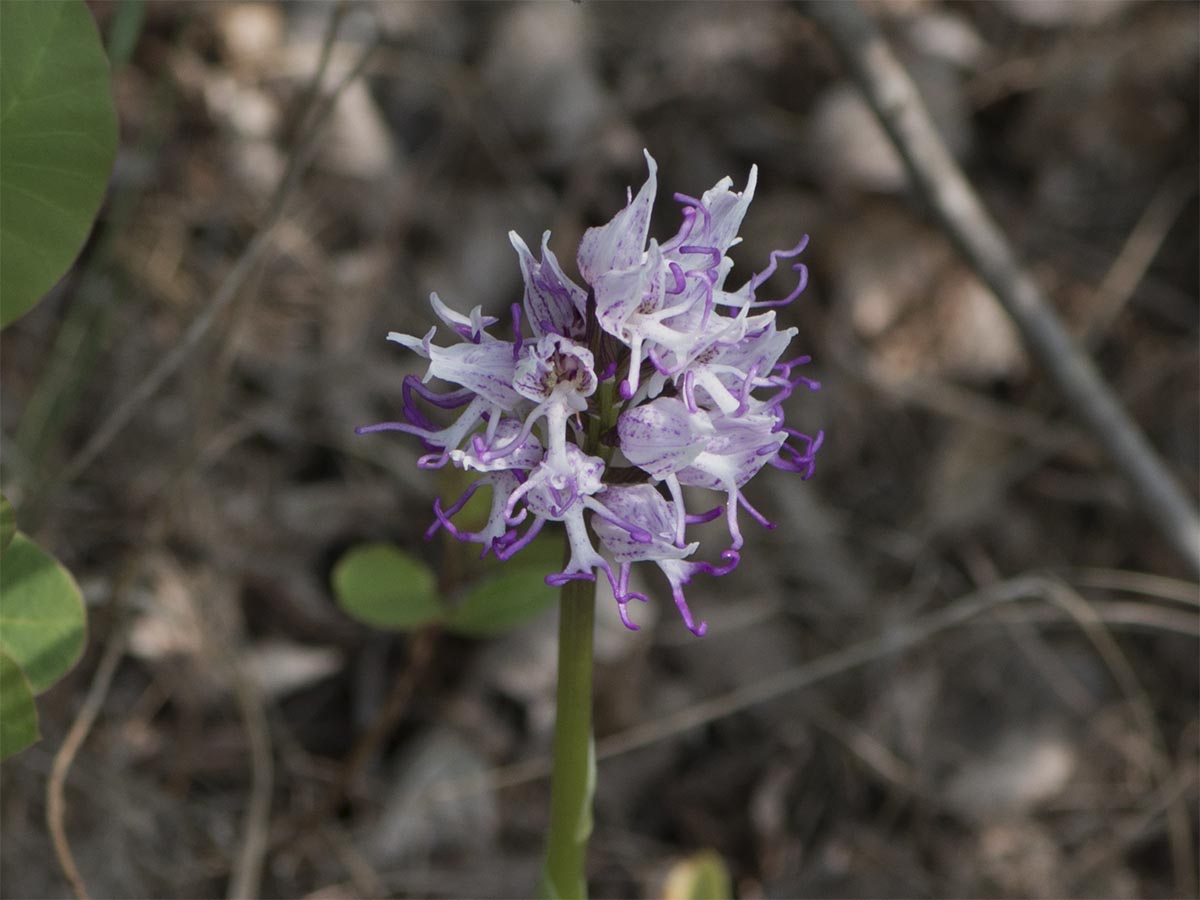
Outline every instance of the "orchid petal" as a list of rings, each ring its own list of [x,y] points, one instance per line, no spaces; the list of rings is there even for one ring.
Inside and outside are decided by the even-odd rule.
[[[517,252],[525,285],[524,303],[526,315],[536,336],[554,332],[567,337],[582,338],[585,331],[586,292],[564,274],[556,257],[548,246],[550,231],[544,233],[541,246],[542,260],[538,263],[520,236],[514,231],[509,233],[510,241]]]
[[[658,166],[647,151],[645,156],[650,174],[635,198],[606,225],[588,229],[581,240],[577,258],[580,273],[588,283],[594,285],[599,276],[610,271],[628,269],[641,260],[647,241],[650,216],[657,189],[656,171]]]
[[[622,450],[629,461],[648,472],[652,477],[662,478],[691,464],[706,448],[713,429],[706,413],[691,413],[683,402],[675,398],[660,398],[623,413],[618,420],[618,433]]]

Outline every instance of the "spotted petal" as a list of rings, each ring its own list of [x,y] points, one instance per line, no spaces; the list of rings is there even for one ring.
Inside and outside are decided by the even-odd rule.
[[[544,232],[541,245],[542,261],[537,261],[521,237],[514,231],[509,233],[510,242],[517,251],[525,285],[524,300],[525,314],[536,336],[552,333],[582,340],[586,326],[586,292],[563,273],[556,257],[548,246],[550,231]]]
[[[387,339],[400,343],[430,360],[425,380],[434,377],[465,387],[492,403],[510,411],[522,400],[512,386],[516,364],[513,358],[513,344],[497,340],[477,344],[462,343],[443,348],[432,344],[432,332],[423,339],[397,333],[390,333]]]
[[[657,189],[656,173],[657,165],[647,151],[645,155],[650,175],[635,198],[606,225],[587,229],[581,241],[577,257],[580,273],[589,284],[595,284],[596,279],[605,272],[629,268],[641,260],[646,245],[651,212]]]
[[[621,449],[630,462],[646,471],[655,479],[661,479],[691,464],[705,450],[713,430],[708,416],[704,412],[693,413],[676,397],[658,399],[622,413],[618,421],[618,432]]]

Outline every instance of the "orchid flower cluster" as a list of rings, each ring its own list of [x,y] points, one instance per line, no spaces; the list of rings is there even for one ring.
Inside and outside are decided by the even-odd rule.
[[[727,176],[699,199],[676,193],[684,221],[676,236],[661,244],[647,235],[657,187],[655,162],[647,152],[649,179],[610,222],[585,232],[576,257],[584,287],[566,276],[543,234],[540,261],[515,232],[509,233],[524,276],[524,302],[512,304],[513,340],[502,340],[487,331],[499,321],[477,307],[465,316],[431,295],[432,310],[459,341],[445,346],[435,343],[436,326],[422,337],[393,333],[387,337],[430,361],[423,379],[409,374],[402,384],[403,420],[361,427],[359,433],[394,430],[419,436],[427,451],[417,463],[424,468],[455,467],[480,474],[461,497],[446,508],[437,500],[428,538],[442,526],[459,540],[482,543],[483,551],[507,560],[531,542],[549,521],[564,524],[570,552],[563,571],[546,576],[551,586],[605,574],[626,627],[636,630],[626,606],[647,597],[629,588],[632,564],[652,561],[665,575],[686,626],[702,636],[707,623],[694,621],[683,590],[696,574],[724,575],[737,566],[743,544],[738,510],[773,528],[745,498],[742,487],[767,464],[810,478],[823,434],[809,435],[785,426],[782,404],[799,386],[815,391],[819,384],[794,372],[809,356],[780,361],[796,329],[778,329],[773,308],[792,302],[805,288],[807,267],[795,262],[798,284],[781,300],[759,300],[756,292],[783,260],[801,254],[808,238],[789,250],[772,252],[768,266],[734,291],[724,287],[733,262],[726,256],[753,196],[758,171],[752,167],[745,191],[735,193]],[[718,518],[722,506],[695,515],[684,508],[684,485],[720,492],[731,543],[716,564],[694,559],[700,543],[687,541],[687,526]],[[474,493],[484,485],[491,489],[490,514],[482,531],[466,531],[452,521]],[[437,424],[429,418],[430,407],[452,413],[451,424]],[[458,387],[441,393],[427,387],[434,378]]]

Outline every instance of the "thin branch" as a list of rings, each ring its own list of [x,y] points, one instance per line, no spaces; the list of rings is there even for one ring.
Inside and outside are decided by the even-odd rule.
[[[108,693],[125,649],[128,630],[122,622],[108,641],[83,704],[59,750],[54,757],[46,791],[47,803],[47,822],[56,856],[60,866],[78,900],[86,900],[89,896],[86,886],[73,857],[65,828],[65,783],[73,761],[95,722]]]
[[[381,876],[364,854],[359,850],[352,838],[339,823],[326,821],[320,825],[318,832],[346,871],[350,878],[352,890],[350,895],[365,898],[384,898],[389,896],[389,892]]]
[[[1072,412],[1080,418],[1128,482],[1146,513],[1194,573],[1200,573],[1200,516],[1140,430],[1117,401],[1090,359],[1076,347],[1039,286],[1020,264],[1001,231],[982,204],[937,133],[914,84],[860,5],[854,2],[809,2],[805,6],[808,15],[823,28],[902,158],[915,187],[955,245],[995,295],[1021,332],[1027,347],[1050,376]]]
[[[365,769],[397,727],[406,712],[417,689],[428,672],[434,657],[438,636],[436,630],[428,629],[414,636],[410,645],[410,656],[405,666],[398,672],[388,695],[371,725],[355,744],[328,796],[321,805],[324,812],[332,811],[349,795]]]
[[[1200,639],[1200,617],[1194,612],[1179,610],[1152,603],[1141,602],[1099,601],[1092,604],[1095,613],[1107,627],[1114,629],[1157,632],[1189,638],[1193,640]],[[990,621],[977,623],[986,627],[992,627],[998,622],[1005,624],[1026,624],[1047,627],[1062,624],[1072,624],[1072,620],[1065,612],[1055,608],[1029,609],[1000,611],[994,616],[995,622]]]
[[[939,415],[1011,436],[1048,453],[1058,454],[1077,440],[1084,440],[1087,435],[1069,424],[1050,420],[1031,410],[991,399],[980,392],[941,378],[916,374],[899,378],[888,372],[884,366],[844,328],[832,330],[828,346],[836,362],[850,375],[875,390],[901,403],[928,410]]]
[[[662,718],[635,726],[596,742],[596,757],[599,762],[622,755],[734,714],[871,663],[907,651],[942,632],[966,624],[991,609],[1023,599],[1043,596],[1048,586],[1041,576],[1024,576],[990,586],[962,598],[947,607],[914,620],[888,627],[882,634],[696,704],[692,704]],[[414,804],[432,806],[483,791],[496,791],[536,781],[550,774],[548,758],[534,758],[469,777],[436,783],[415,798]]]
[[[911,649],[945,631],[964,626],[1002,624],[1015,609],[1005,609],[1023,599],[1040,599],[1051,604],[1050,609],[1033,607],[1023,611],[1032,621],[1040,623],[1062,607],[1050,600],[1051,592],[1062,587],[1057,581],[1041,575],[1027,575],[990,585],[963,597],[943,609],[901,624],[891,626],[882,634],[718,696],[687,706],[661,719],[637,725],[597,741],[597,761],[602,761],[626,754],[820,682]],[[427,808],[480,792],[494,792],[542,780],[550,774],[550,758],[538,756],[478,774],[436,783],[414,797],[415,808]],[[1116,613],[1110,620],[1101,615],[1101,621],[1114,625],[1140,625],[1173,632],[1187,633],[1185,621],[1158,622],[1135,616],[1133,622],[1125,621],[1129,616],[1104,604],[1094,612]],[[983,613],[995,610],[1002,615],[996,621],[980,620]],[[1072,618],[1064,609],[1060,615]]]
[[[301,120],[311,122],[311,126],[300,137],[268,206],[259,229],[228,272],[210,302],[191,324],[177,344],[133,389],[92,435],[85,445],[63,468],[60,484],[66,484],[75,479],[103,453],[143,406],[180,368],[208,333],[220,315],[235,299],[270,244],[284,208],[294,188],[321,146],[319,139],[342,93],[364,70],[379,41],[375,39],[364,50],[356,64],[321,103],[302,114]],[[321,65],[327,65],[329,55],[322,53]]]
[[[1111,265],[1089,303],[1091,320],[1084,335],[1085,345],[1092,350],[1097,348],[1126,304],[1134,294],[1174,224],[1195,192],[1196,180],[1194,171],[1190,169],[1170,174],[1158,189],[1129,235],[1118,255]]]
[[[1200,609],[1200,585],[1154,574],[1133,571],[1096,568],[1066,569],[1061,574],[1064,580],[1076,587],[1090,587],[1136,594],[1178,603]]]
[[[263,697],[256,683],[246,672],[241,662],[230,654],[226,659],[232,687],[247,736],[250,750],[251,788],[244,816],[237,857],[226,894],[232,900],[247,900],[259,896],[262,872],[268,847],[270,810],[274,785],[274,765],[272,744]]]
[[[390,691],[381,708],[368,729],[358,739],[327,792],[315,805],[278,830],[271,842],[272,848],[283,847],[317,826],[335,811],[350,794],[366,767],[377,754],[384,743],[393,733],[408,709],[414,694],[429,670],[437,643],[437,631],[427,629],[415,636],[410,645],[410,656],[406,664],[396,674]]]
[[[251,790],[244,818],[240,849],[230,880],[227,896],[232,900],[246,900],[258,896],[265,859],[270,846],[270,816],[274,779],[273,752],[268,721],[261,693],[237,660],[230,660],[233,688],[249,741],[251,754]],[[266,238],[280,222],[284,206],[292,188],[318,148],[318,139],[341,94],[361,74],[377,45],[374,41],[365,48],[356,64],[321,103],[320,89],[331,58],[334,41],[350,4],[342,2],[332,12],[315,73],[306,92],[306,100],[300,119],[299,144],[280,183],[262,229],[255,239]],[[250,269],[249,265],[233,288],[227,291],[227,299],[220,295],[210,307],[205,331],[215,319],[212,310],[223,300],[222,306],[231,304]],[[255,245],[253,241],[242,257],[247,259]]]
[[[733,690],[709,700],[688,706],[673,714],[636,726],[597,742],[597,760],[603,760],[654,744],[665,737],[697,728],[744,710],[779,698],[833,676],[906,651],[945,630],[961,625],[998,606],[1042,595],[1046,581],[1036,576],[1017,578],[988,587],[961,599],[949,606],[910,622],[891,625],[879,636]]]
[[[1098,841],[1082,848],[1075,858],[1069,862],[1070,881],[1077,884],[1082,882],[1084,877],[1118,857],[1131,845],[1144,839],[1157,819],[1170,811],[1177,803],[1190,801],[1195,795],[1197,773],[1194,766],[1183,767],[1171,783],[1159,790],[1154,803],[1145,808],[1131,823],[1116,825],[1117,835],[1113,841]]]
[[[878,776],[906,793],[938,808],[945,806],[940,798],[923,786],[917,772],[911,764],[897,755],[887,744],[877,738],[854,721],[842,715],[819,701],[813,700],[799,705],[804,717],[813,725],[838,741],[855,757]]]
[[[1093,646],[1127,700],[1137,722],[1139,735],[1147,742],[1150,753],[1151,766],[1157,787],[1165,792],[1173,777],[1167,745],[1154,712],[1153,706],[1133,666],[1093,607],[1079,594],[1063,582],[1051,582],[1047,598],[1072,618]],[[1194,861],[1190,819],[1186,802],[1177,795],[1166,808],[1167,828],[1171,851],[1176,890],[1180,896],[1190,897],[1195,895]]]

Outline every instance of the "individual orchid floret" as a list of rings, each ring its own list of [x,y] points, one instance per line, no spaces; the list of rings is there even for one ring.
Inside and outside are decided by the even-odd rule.
[[[752,397],[754,389],[783,385],[773,378],[778,360],[797,331],[794,327],[781,332],[776,329],[774,312],[745,319],[746,330],[741,339],[736,341],[718,341],[687,364],[682,377],[674,381],[690,410],[694,410],[699,405],[710,409],[715,408],[727,415],[741,415],[749,411],[753,405],[763,402]],[[666,378],[658,373],[657,378]]]
[[[484,473],[469,486],[460,498],[444,510],[439,499],[434,504],[435,521],[425,533],[428,540],[441,526],[459,540],[482,544],[482,557],[494,550],[499,558],[505,558],[523,547],[536,535],[536,531],[520,544],[516,527],[521,521],[511,519],[510,497],[524,482],[524,472],[538,465],[545,455],[542,446],[534,435],[521,435],[522,422],[511,418],[498,418],[489,422],[485,433],[474,435],[466,450],[449,450],[449,459],[459,469]],[[485,527],[477,532],[464,531],[455,526],[452,520],[479,488],[491,486],[491,507]],[[513,444],[517,446],[498,459],[487,456],[490,444]]]
[[[622,414],[618,422],[621,449],[628,459],[655,480],[664,482],[674,498],[680,493],[679,485],[690,485],[725,492],[727,497],[726,513],[733,550],[739,550],[744,542],[738,524],[737,510],[740,505],[765,526],[774,527],[742,497],[740,488],[776,455],[788,437],[773,414],[763,413],[729,416],[689,407],[685,401],[673,397],[657,399]]]
[[[514,371],[513,387],[521,396],[537,404],[526,414],[524,426],[511,443],[484,452],[483,459],[495,459],[514,451],[521,439],[530,434],[535,424],[544,419],[548,454],[557,466],[565,465],[566,434],[569,417],[587,410],[587,398],[595,392],[598,380],[593,370],[593,357],[589,350],[564,337],[557,335],[547,335],[535,343],[526,345]]]
[[[456,344],[448,347],[440,347],[431,343],[437,328],[433,328],[423,338],[392,332],[387,339],[400,344],[430,360],[424,382],[435,377],[448,382],[458,384],[503,410],[512,410],[521,399],[513,387],[516,364],[512,357],[511,344],[496,340],[476,343],[472,342]]]
[[[426,539],[430,539],[439,528],[443,527],[459,541],[482,544],[481,558],[493,550],[499,558],[505,558],[523,547],[536,535],[536,531],[518,547],[518,534],[507,514],[509,497],[521,486],[521,478],[512,470],[497,470],[484,473],[467,488],[459,499],[446,509],[442,508],[440,499],[434,502],[435,521],[426,531]],[[465,531],[455,526],[452,520],[478,490],[486,485],[492,489],[491,506],[487,522],[484,528],[477,532]]]
[[[513,388],[524,397],[535,402],[542,402],[556,398],[574,412],[582,412],[587,408],[586,398],[594,394],[598,382],[594,369],[594,355],[585,347],[557,334],[549,334],[527,348],[516,368],[512,384]]]
[[[676,544],[682,544],[685,518],[681,487],[676,473],[692,463],[708,446],[715,431],[708,414],[700,410],[690,410],[679,398],[660,398],[624,412],[618,420],[618,433],[621,449],[627,460],[655,481],[662,481],[668,489],[675,504],[676,516],[674,532]]]
[[[726,518],[732,543],[731,549],[737,551],[743,546],[743,540],[738,523],[738,506],[742,507],[765,528],[775,527],[746,500],[741,488],[777,454],[788,436],[779,429],[775,415],[761,414],[709,417],[715,431],[703,451],[675,474],[680,484],[701,487],[727,493]]]
[[[683,590],[697,574],[724,575],[737,565],[744,542],[738,519],[742,509],[766,527],[774,527],[747,500],[742,489],[766,464],[809,478],[824,438],[785,425],[785,404],[800,387],[816,391],[819,383],[795,371],[809,362],[807,355],[783,360],[797,329],[779,326],[774,308],[788,304],[804,289],[808,273],[802,262],[789,264],[800,276],[794,289],[780,299],[761,299],[758,292],[781,266],[804,251],[807,237],[791,249],[772,252],[767,266],[733,291],[725,286],[734,265],[728,256],[758,184],[753,166],[742,192],[726,177],[698,198],[676,193],[683,220],[677,234],[662,243],[650,237],[649,225],[657,188],[657,165],[647,153],[648,179],[608,223],[585,231],[576,256],[583,287],[565,274],[544,233],[538,258],[515,232],[510,233],[524,283],[521,301],[511,303],[513,340],[503,340],[488,332],[499,321],[478,307],[463,315],[432,294],[432,312],[459,340],[446,346],[435,343],[436,327],[422,337],[391,332],[387,337],[429,361],[423,376],[407,375],[401,383],[402,419],[358,429],[362,433],[394,429],[420,437],[426,449],[417,464],[431,469],[449,464],[477,475],[460,498],[446,506],[438,499],[427,537],[442,529],[506,561],[527,546],[551,523],[562,523],[568,552],[563,570],[546,575],[549,584],[606,576],[624,623],[635,630],[628,604],[646,598],[628,587],[634,563],[652,563],[664,574],[684,624],[699,636],[708,626],[693,617]],[[686,539],[688,527],[724,514],[731,541],[716,564],[699,560],[700,543]],[[490,489],[490,507],[484,527],[470,532],[454,521],[480,487]],[[725,503],[697,515],[685,507],[684,488],[715,491]],[[435,390],[435,378],[450,387]]]
[[[743,192],[732,192],[732,179],[725,177],[698,200],[678,192],[674,199],[684,205],[684,223],[677,235],[662,248],[668,266],[676,280],[676,289],[688,303],[686,312],[673,319],[671,325],[681,332],[706,326],[716,305],[740,305],[727,296],[723,284],[734,264],[726,255],[729,248],[740,242],[737,233],[754,194],[757,182],[757,167],[752,166]]]
[[[619,391],[622,400],[636,399],[643,361],[649,359],[661,373],[672,374],[664,366],[663,360],[689,360],[719,342],[736,343],[746,330],[744,317],[692,316],[698,299],[673,297],[666,286],[666,277],[672,273],[662,265],[662,254],[657,244],[651,240],[645,265],[600,276],[594,286],[597,308],[597,320],[605,331],[615,336],[630,348],[627,376],[620,382]],[[685,319],[696,319],[681,325]]]
[[[420,437],[433,452],[421,457],[418,464],[428,469],[445,465],[451,452],[482,422],[498,422],[503,413],[514,410],[523,400],[513,387],[515,368],[511,345],[486,334],[485,328],[498,320],[483,315],[478,306],[468,318],[449,310],[434,293],[430,299],[435,311],[465,342],[444,347],[433,344],[436,326],[422,338],[396,332],[389,333],[387,338],[431,361],[422,382],[436,378],[461,386],[463,390],[440,395],[406,378],[404,390],[406,421],[385,422],[356,429],[361,434],[392,430],[406,432]],[[420,411],[412,398],[416,392],[426,401],[444,409],[466,407],[451,426],[436,428]]]
[[[626,376],[619,385],[620,396],[628,401],[638,389],[642,360],[668,357],[687,359],[718,340],[738,340],[736,318],[717,321],[712,312],[717,303],[746,306],[743,302],[721,296],[724,280],[733,263],[723,254],[736,242],[736,232],[753,195],[757,174],[753,168],[745,192],[730,192],[731,179],[725,178],[699,200],[682,195],[676,197],[685,204],[685,223],[678,235],[661,248],[653,239],[646,250],[648,211],[656,192],[656,166],[647,154],[650,174],[638,195],[610,223],[586,232],[579,251],[579,269],[595,292],[597,320],[606,331],[628,345],[631,352]]]
[[[538,465],[545,455],[544,448],[536,436],[526,430],[521,420],[508,417],[496,417],[488,422],[484,432],[473,436],[466,449],[456,449],[449,452],[450,459],[456,467],[468,471],[488,472],[509,469],[528,470]],[[494,452],[497,447],[504,447],[506,451],[502,454]]]
[[[594,580],[596,568],[603,571],[615,586],[615,576],[610,565],[596,550],[588,534],[585,514],[599,505],[591,498],[605,488],[602,479],[605,467],[602,458],[587,455],[574,444],[566,444],[560,460],[549,452],[532,472],[524,483],[510,495],[506,514],[513,522],[516,503],[521,502],[535,519],[531,527],[539,530],[546,521],[563,522],[570,551],[568,562],[561,573],[549,575],[546,580],[549,584],[560,585],[566,581],[579,578]]]
[[[675,541],[678,508],[649,484],[610,487],[599,498],[607,508],[608,516],[593,518],[593,526],[603,545],[619,565],[617,583],[614,590],[623,620],[632,628],[626,608],[629,599],[642,597],[627,590],[632,563],[644,561],[654,562],[667,577],[677,608],[687,627],[699,637],[707,631],[707,622],[695,623],[682,588],[699,572],[721,575],[737,566],[738,554],[726,550],[726,565],[717,567],[707,563],[686,561],[699,547],[698,541],[680,547]],[[694,521],[704,520],[706,516],[688,517]]]

